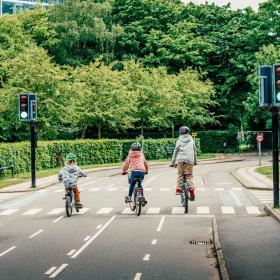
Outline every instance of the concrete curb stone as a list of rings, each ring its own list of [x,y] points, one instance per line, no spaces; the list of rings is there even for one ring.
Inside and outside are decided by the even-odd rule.
[[[280,222],[280,208],[276,209],[277,208],[273,208],[272,204],[267,204],[269,205],[265,205],[264,209],[266,213],[267,213],[274,218],[279,222]]]

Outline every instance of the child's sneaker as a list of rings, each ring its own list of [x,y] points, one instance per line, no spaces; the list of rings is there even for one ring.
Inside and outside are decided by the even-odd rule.
[[[132,202],[131,197],[129,196],[125,196],[125,203],[129,203]]]
[[[147,201],[144,196],[142,199],[142,204],[143,208],[147,203]]]
[[[178,188],[177,186],[176,191],[176,195],[180,195],[181,193],[181,188]]]
[[[192,186],[190,189],[189,187],[190,199],[192,201],[194,201],[195,200],[195,196],[194,189]]]
[[[77,204],[77,208],[82,209],[83,207],[83,205],[79,202],[77,202],[76,206]]]

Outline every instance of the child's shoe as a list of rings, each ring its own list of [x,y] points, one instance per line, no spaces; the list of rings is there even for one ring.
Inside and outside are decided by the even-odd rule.
[[[83,207],[83,205],[79,202],[77,202],[76,206],[77,204],[77,208],[82,209]]]
[[[190,196],[190,200],[193,201],[195,200],[195,196],[194,189],[195,188],[191,187],[189,189]]]
[[[144,196],[142,199],[142,204],[143,208],[147,203],[147,201]]]
[[[181,191],[182,192],[181,188],[178,188],[177,186],[176,191],[176,195],[181,195]]]
[[[129,203],[132,202],[131,197],[129,196],[125,196],[125,203]]]

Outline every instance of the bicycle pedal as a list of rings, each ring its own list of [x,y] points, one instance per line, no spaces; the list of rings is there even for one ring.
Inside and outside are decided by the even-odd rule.
[[[64,197],[61,199],[65,200],[67,198]]]

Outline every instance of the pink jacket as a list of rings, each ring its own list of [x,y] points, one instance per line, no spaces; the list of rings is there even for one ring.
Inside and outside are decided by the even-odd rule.
[[[140,151],[130,151],[123,165],[122,170],[123,173],[126,173],[128,169],[133,170],[143,170],[144,172],[148,172],[148,165],[142,152]]]

